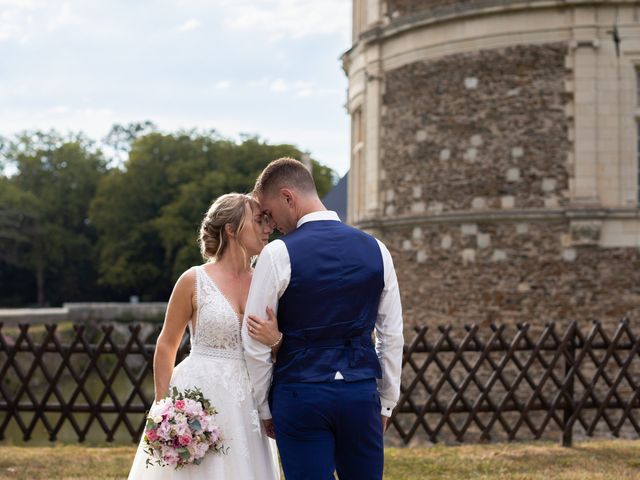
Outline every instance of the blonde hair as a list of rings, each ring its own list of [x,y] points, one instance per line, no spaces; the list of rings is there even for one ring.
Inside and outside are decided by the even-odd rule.
[[[254,201],[249,195],[237,193],[228,193],[217,198],[209,208],[201,224],[198,241],[203,259],[207,261],[216,261],[224,254],[230,242],[228,233],[225,228],[226,223],[230,225],[244,255],[249,263],[249,258],[243,244],[239,241],[238,237],[246,225],[245,204],[251,208]]]

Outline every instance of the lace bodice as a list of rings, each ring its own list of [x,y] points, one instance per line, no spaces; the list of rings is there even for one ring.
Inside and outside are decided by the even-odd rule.
[[[196,299],[197,309],[195,323],[195,332],[192,324],[190,322],[191,344],[192,351],[196,350],[205,351],[215,349],[216,355],[225,356],[225,352],[231,359],[242,354],[241,331],[240,333],[241,321],[239,316],[214,282],[205,271],[203,266],[196,266]]]
[[[147,469],[146,463],[148,458],[143,437],[139,446],[129,478],[138,480],[142,479],[159,480],[163,479],[226,478],[253,480],[278,479],[278,466],[274,451],[262,431],[258,412],[252,391],[249,375],[243,355],[240,331],[241,319],[217,286],[200,265],[195,268],[196,278],[196,313],[189,325],[191,336],[191,353],[173,369],[170,386],[182,390],[198,388],[217,410],[216,422],[219,427],[227,450],[224,455],[208,454],[200,465],[173,472],[154,465]]]

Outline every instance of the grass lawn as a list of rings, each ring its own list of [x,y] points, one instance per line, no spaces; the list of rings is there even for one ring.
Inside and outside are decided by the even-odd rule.
[[[385,474],[384,478],[389,480],[428,479],[600,479],[640,479],[640,441],[626,440],[600,440],[577,443],[572,449],[565,449],[554,443],[541,442],[458,446],[454,447],[442,446],[427,448],[387,449]],[[87,447],[66,445],[50,447],[26,447],[0,446],[0,479],[23,480],[30,479],[125,479],[135,450],[134,446]]]

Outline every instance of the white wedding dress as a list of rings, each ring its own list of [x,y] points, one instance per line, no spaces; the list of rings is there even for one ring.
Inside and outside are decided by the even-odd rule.
[[[218,411],[216,419],[221,429],[225,445],[229,451],[225,454],[207,453],[201,465],[188,465],[177,471],[172,467],[146,466],[147,455],[143,450],[142,440],[137,450],[129,476],[130,480],[147,479],[151,480],[216,479],[243,480],[264,480],[279,479],[279,469],[274,441],[265,435],[261,426],[243,353],[240,330],[241,319],[213,281],[201,266],[195,266],[197,307],[195,326],[190,321],[191,354],[174,369],[170,384],[181,390],[198,387]]]

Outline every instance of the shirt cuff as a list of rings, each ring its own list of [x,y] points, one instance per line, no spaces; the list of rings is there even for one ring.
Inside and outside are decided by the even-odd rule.
[[[383,416],[390,417],[397,403],[392,401],[386,400],[383,398],[381,398],[381,413]]]
[[[258,408],[259,418],[262,420],[268,420],[272,418],[272,413],[271,415],[270,409],[267,403],[265,402],[266,403]]]

